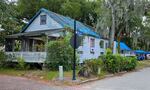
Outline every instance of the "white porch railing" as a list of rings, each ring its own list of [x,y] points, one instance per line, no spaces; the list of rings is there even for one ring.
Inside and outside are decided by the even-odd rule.
[[[25,62],[34,63],[43,63],[46,59],[46,52],[6,52],[6,53],[9,57],[10,59],[11,57],[12,61],[17,61],[17,57],[23,57],[25,61]]]

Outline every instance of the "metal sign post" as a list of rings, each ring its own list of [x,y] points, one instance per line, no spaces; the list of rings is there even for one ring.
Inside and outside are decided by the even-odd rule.
[[[74,55],[73,68],[73,75],[72,80],[76,80],[76,20],[74,20]]]

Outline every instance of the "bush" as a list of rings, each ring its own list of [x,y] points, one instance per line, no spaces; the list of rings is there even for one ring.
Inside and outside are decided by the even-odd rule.
[[[125,57],[118,55],[114,55],[110,53],[107,54],[102,56],[97,59],[86,60],[83,64],[83,66],[80,70],[78,74],[80,76],[86,77],[90,77],[92,75],[98,75],[98,70],[100,66],[104,71],[107,71],[111,73],[117,73],[123,71],[130,71],[135,69],[137,64],[137,62],[136,57]]]
[[[109,55],[113,54],[111,49],[109,48],[106,49],[106,54]]]
[[[136,57],[127,57],[126,61],[127,59],[127,61],[125,65],[126,65],[124,69],[127,71],[130,71],[136,68],[137,64],[137,60]]]
[[[7,56],[4,52],[0,51],[0,67],[3,67],[5,65],[7,58]]]
[[[18,57],[17,60],[18,64],[17,65],[17,69],[23,69],[24,70],[26,66],[26,64],[24,58],[20,57]]]
[[[74,55],[73,53],[73,49],[70,45],[68,40],[70,39],[60,39],[62,40],[53,41],[49,42],[48,47],[47,45],[48,49],[47,54],[47,58],[45,62],[46,68],[53,70],[57,70],[59,66],[63,66],[64,70],[70,70],[72,69],[73,55]]]
[[[103,64],[102,60],[98,59],[91,59],[89,60],[85,60],[85,61],[82,68],[80,70],[78,74],[80,76],[85,77],[89,77],[93,75],[98,75],[98,70],[100,67],[101,69]]]
[[[115,55],[109,54],[110,55],[105,55],[100,58],[102,58],[104,62],[104,66],[105,70],[106,70],[111,73],[117,73],[123,71],[129,71],[135,69],[135,68],[137,64],[136,65],[137,61],[136,58],[132,57],[123,57],[119,55]]]

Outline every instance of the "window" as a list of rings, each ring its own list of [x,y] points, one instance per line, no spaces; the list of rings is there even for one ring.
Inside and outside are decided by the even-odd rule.
[[[105,48],[108,48],[108,43],[105,43]]]
[[[96,39],[92,38],[90,40],[90,47],[95,47],[95,40]]]
[[[82,36],[80,36],[81,42],[80,46],[83,46],[84,44],[84,37]]]
[[[40,18],[40,25],[45,25],[46,23],[46,19],[47,19],[46,15],[41,15]]]
[[[104,48],[104,41],[102,39],[100,42],[100,48]]]
[[[104,55],[104,52],[100,52],[100,55]]]
[[[83,54],[83,51],[78,51],[78,54]]]

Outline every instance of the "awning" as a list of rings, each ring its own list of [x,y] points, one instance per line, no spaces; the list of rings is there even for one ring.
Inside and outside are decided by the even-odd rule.
[[[135,50],[135,53],[138,54],[144,54],[147,53],[143,50]]]
[[[132,49],[128,47],[124,42],[120,42],[120,49],[123,50],[130,51]],[[118,47],[118,42],[116,42],[117,45],[116,46]]]
[[[145,54],[150,54],[150,52],[145,52]]]

